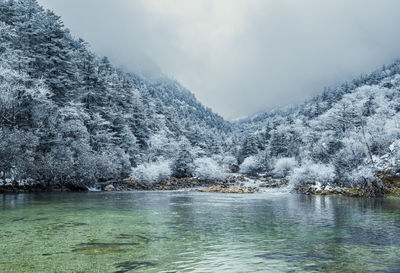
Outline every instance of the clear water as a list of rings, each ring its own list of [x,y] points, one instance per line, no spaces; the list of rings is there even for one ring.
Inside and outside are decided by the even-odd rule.
[[[8,195],[0,195],[0,272],[7,272],[302,272],[400,272],[400,200],[370,199],[361,199],[332,196],[328,197],[299,195],[286,193],[268,193],[248,195],[234,195],[188,192],[161,192],[105,193],[91,193]]]

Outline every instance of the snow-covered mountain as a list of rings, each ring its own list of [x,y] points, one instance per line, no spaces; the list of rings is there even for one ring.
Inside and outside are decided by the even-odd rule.
[[[87,44],[81,39],[75,39],[64,26],[60,18],[51,11],[43,9],[35,0],[0,0],[0,105],[0,145],[1,171],[3,176],[37,181],[89,183],[128,176],[132,167],[142,164],[168,160],[173,164],[184,151],[190,151],[191,156],[206,156],[223,153],[227,148],[227,139],[233,125],[199,103],[194,96],[177,82],[166,77],[158,77],[157,81],[122,71],[111,64],[106,57],[101,57],[90,51]],[[173,168],[173,172],[183,172]]]
[[[238,157],[242,164],[242,170],[249,172],[267,172],[286,177],[294,184],[316,181],[340,184],[350,186],[359,186],[379,179],[378,175],[384,171],[396,174],[399,168],[400,148],[400,60],[382,68],[372,73],[333,88],[327,88],[320,94],[302,104],[284,109],[268,112],[240,122],[238,130],[248,132],[243,136]]]
[[[148,182],[156,181],[172,175],[179,177],[196,175],[205,178],[224,178],[230,164],[240,163],[240,171],[246,173],[263,173],[289,180],[293,185],[310,181],[357,186],[378,181],[383,171],[397,173],[400,157],[400,61],[348,83],[326,89],[319,95],[300,105],[274,110],[234,123],[228,122],[197,101],[195,96],[174,80],[161,76],[153,79],[118,69],[105,57],[101,57],[89,50],[84,40],[73,38],[58,16],[42,7],[34,0],[0,0],[0,176],[2,181],[49,184],[86,185],[101,181],[131,177]]]

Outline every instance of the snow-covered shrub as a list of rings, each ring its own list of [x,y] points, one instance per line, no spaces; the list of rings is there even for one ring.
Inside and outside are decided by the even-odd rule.
[[[336,151],[332,157],[331,163],[334,165],[338,173],[342,175],[350,172],[354,169],[361,165],[365,164],[365,161],[368,161],[367,152],[367,148],[363,139],[358,133],[352,132],[351,136],[343,138],[341,141],[342,147],[340,150]]]
[[[224,156],[220,154],[213,154],[210,156],[208,157],[210,158],[214,161],[219,164],[221,164],[224,158]],[[196,157],[199,158],[204,158],[208,156],[205,155],[203,156]]]
[[[273,172],[276,176],[280,177],[284,177],[288,175],[297,165],[297,163],[295,159],[291,157],[284,157],[286,158],[281,158],[276,161]]]
[[[400,140],[396,140],[392,142],[389,145],[390,154],[393,156],[396,161],[400,161]]]
[[[333,166],[324,164],[318,164],[308,161],[300,167],[294,169],[290,177],[289,181],[291,185],[295,185],[304,184],[308,182],[319,182],[325,184],[332,183],[335,179],[335,170]]]
[[[237,167],[234,168],[238,168],[237,161],[237,160],[234,156],[228,155],[226,156],[224,156],[221,161],[222,168],[223,168],[225,172],[230,172],[232,171],[232,167],[233,165]]]
[[[349,183],[345,186],[357,187],[367,185],[374,181],[378,181],[379,179],[376,174],[376,171],[370,166],[360,166],[360,167],[352,171],[347,177],[347,183]]]
[[[132,178],[138,181],[148,183],[153,183],[169,177],[172,173],[172,171],[170,167],[170,161],[161,160],[156,162],[144,163],[140,165],[133,169],[132,168],[131,178]]]
[[[194,161],[195,169],[194,173],[196,177],[204,179],[217,179],[221,180],[226,179],[227,175],[223,168],[214,160],[212,158],[208,158],[204,157],[205,158],[199,158]]]
[[[254,174],[258,173],[261,168],[261,166],[259,158],[256,156],[250,156],[246,158],[240,166],[240,171],[241,173],[250,174]]]
[[[229,166],[227,165],[233,164],[237,164],[237,160],[234,156],[230,155],[226,155],[228,156],[224,156],[222,160],[222,162],[223,164]]]

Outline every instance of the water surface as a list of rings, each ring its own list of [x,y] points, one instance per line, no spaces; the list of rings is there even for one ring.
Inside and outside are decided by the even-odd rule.
[[[366,272],[400,272],[400,200],[350,198],[335,196],[309,196],[285,193],[268,193],[248,195],[238,195],[185,192],[160,192],[104,193],[92,193],[0,195],[0,272],[7,272],[302,272]]]

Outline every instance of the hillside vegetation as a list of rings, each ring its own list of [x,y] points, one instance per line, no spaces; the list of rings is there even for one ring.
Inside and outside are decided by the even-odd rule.
[[[73,37],[57,15],[43,8],[34,0],[0,0],[0,179],[4,184],[61,185],[74,189],[89,186],[99,182],[129,178],[149,184],[171,177],[196,177],[222,180],[239,165],[241,173],[268,176],[287,181],[293,186],[314,182],[351,187],[373,188],[379,192],[387,181],[395,185],[398,181],[400,150],[400,61],[395,62],[372,73],[333,88],[327,88],[319,95],[300,105],[272,111],[235,123],[228,122],[198,102],[195,96],[175,81],[164,76],[150,79],[118,69],[106,58],[93,53],[84,40]]]
[[[150,165],[167,161],[167,168],[162,171],[170,175],[186,175],[184,164],[194,156],[205,157],[226,150],[232,125],[200,104],[191,93],[175,81],[164,77],[150,80],[121,71],[111,64],[107,58],[98,56],[89,50],[88,45],[81,39],[74,38],[64,26],[60,18],[52,12],[44,9],[34,0],[0,0],[0,170],[3,181],[17,181],[21,183],[40,183],[45,184],[58,183],[72,185],[89,185],[96,182],[129,177],[132,168],[145,164]]]
[[[400,154],[400,62],[396,61],[391,66],[385,66],[369,75],[365,75],[349,83],[345,83],[334,88],[328,88],[321,94],[301,105],[260,115],[254,118],[243,121],[239,126],[251,132],[244,137],[238,159],[242,162],[242,170],[249,172],[266,172],[289,180],[292,185],[304,184],[310,181],[340,185],[351,187],[370,186],[379,187],[383,185],[381,180],[383,171],[393,177],[398,177]]]

